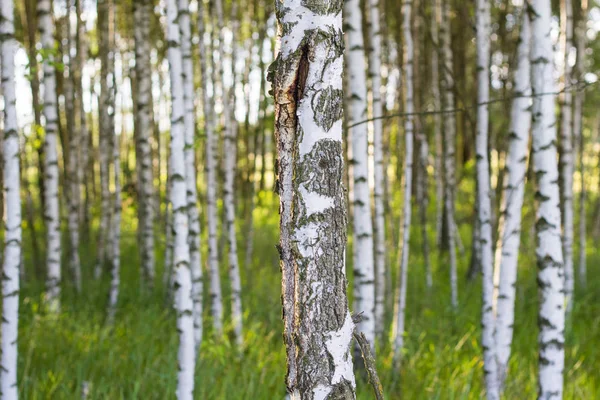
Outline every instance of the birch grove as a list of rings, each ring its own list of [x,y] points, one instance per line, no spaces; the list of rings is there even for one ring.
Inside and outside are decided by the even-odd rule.
[[[22,242],[20,185],[19,146],[19,139],[16,103],[15,70],[15,55],[17,47],[13,14],[14,8],[14,3],[10,0],[0,2],[0,43],[1,71],[1,87],[3,98],[3,126],[2,155],[4,204],[5,208],[4,219],[4,245],[2,269],[2,322],[0,328],[0,398],[10,400],[18,398],[17,363],[18,357],[18,350],[17,345],[19,317],[19,293],[20,289],[19,274],[19,266],[21,262]],[[57,298],[50,299],[57,302]]]
[[[556,163],[556,118],[554,114],[555,90],[553,75],[552,44],[550,34],[551,7],[549,0],[535,0],[531,5],[532,9],[529,14],[532,26],[531,67],[533,101],[532,144],[533,167],[537,178],[537,192],[536,229],[537,243],[536,254],[538,267],[539,307],[538,319],[539,331],[538,337],[539,355],[538,371],[539,399],[554,397],[562,398],[563,390],[565,305],[565,273],[561,242],[561,228],[560,193],[558,185],[558,167]]]

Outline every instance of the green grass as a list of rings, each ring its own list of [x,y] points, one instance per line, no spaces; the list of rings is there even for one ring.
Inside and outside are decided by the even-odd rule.
[[[118,313],[113,327],[104,324],[108,282],[106,274],[98,283],[91,278],[94,258],[92,249],[81,250],[85,277],[83,294],[77,296],[68,285],[64,291],[62,312],[57,316],[48,316],[40,306],[42,283],[32,279],[25,282],[22,293],[19,347],[19,390],[22,399],[79,399],[83,382],[90,382],[90,399],[158,399],[175,398],[177,339],[174,314],[168,306],[160,280],[162,273],[162,251],[158,250],[157,288],[152,292],[142,290],[139,279],[139,266],[132,211],[125,214],[122,248],[122,282]],[[460,309],[456,313],[450,308],[447,263],[432,253],[435,286],[431,293],[426,291],[420,236],[415,225],[413,234],[408,293],[406,346],[401,373],[396,374],[391,370],[392,356],[387,340],[378,346],[378,367],[388,399],[480,399],[483,395],[482,359],[480,344],[480,282],[469,283],[464,279],[469,256],[461,257],[459,271]],[[265,208],[255,209],[255,255],[252,265],[242,269],[244,287],[245,329],[245,347],[242,355],[237,352],[231,340],[231,326],[225,339],[215,341],[210,330],[210,319],[205,311],[205,332],[197,367],[195,393],[197,399],[284,399],[285,359],[281,336],[280,277],[276,248],[278,220],[276,198],[263,192]],[[565,377],[565,399],[594,399],[600,397],[600,302],[598,265],[600,258],[595,248],[589,246],[589,291],[578,294],[567,336]],[[523,249],[518,281],[514,346],[505,395],[506,399],[534,399],[537,390],[536,375],[537,351],[537,295],[534,260],[528,240],[528,230],[524,229]],[[359,399],[373,399],[370,388],[359,376],[357,384]],[[461,234],[468,248],[469,223],[462,223]],[[222,283],[228,307],[228,278],[223,267]],[[244,250],[244,243],[240,234],[240,249]],[[393,263],[395,283],[397,265]],[[29,263],[28,272],[34,269]]]

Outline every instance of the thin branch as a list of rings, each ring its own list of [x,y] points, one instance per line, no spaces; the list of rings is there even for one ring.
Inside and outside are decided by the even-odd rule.
[[[354,329],[353,334],[361,350],[367,373],[369,382],[372,386],[374,391],[376,400],[384,400],[383,389],[382,385],[377,373],[375,360],[371,352],[371,347],[364,334]],[[353,322],[356,324],[366,318],[360,313],[352,316]]]

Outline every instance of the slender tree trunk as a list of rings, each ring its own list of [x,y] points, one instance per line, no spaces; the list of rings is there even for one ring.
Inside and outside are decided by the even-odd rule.
[[[369,74],[371,79],[372,101],[373,135],[374,181],[374,224],[375,278],[375,330],[377,337],[381,337],[384,331],[386,259],[385,242],[384,180],[385,168],[383,157],[383,126],[381,118],[383,114],[381,87],[381,59],[382,55],[381,44],[380,5],[378,0],[369,0],[368,9],[368,33],[370,41],[370,47],[368,52],[369,68]]]
[[[342,3],[338,1],[307,2],[301,5],[297,1],[287,0],[276,3],[276,13],[280,26],[280,51],[274,66],[275,126],[278,145],[278,186],[280,197],[280,237],[279,248],[281,260],[284,331],[288,369],[285,383],[293,399],[355,399],[355,385],[350,348],[354,326],[347,304],[344,266],[346,238],[346,208],[343,181],[342,129],[343,71]]]
[[[223,66],[225,58],[224,44],[225,42],[222,0],[216,0],[217,28],[219,32],[219,55],[220,61],[217,66],[218,72],[222,86],[224,128],[224,184],[223,189],[224,219],[224,227],[228,248],[228,261],[231,290],[232,312],[232,320],[236,342],[239,348],[243,343],[242,330],[242,316],[241,283],[238,258],[235,220],[236,218],[234,185],[235,185],[237,150],[237,124],[235,118],[233,98],[232,94],[235,89],[235,72],[233,76],[234,80],[231,93],[225,84],[226,76]],[[236,60],[235,53],[235,40],[239,26],[236,18],[232,18],[232,64],[234,73]],[[232,7],[237,7],[237,1],[233,0]],[[232,16],[236,14],[234,9]]]
[[[152,93],[149,30],[152,3],[148,0],[134,1],[134,33],[135,45],[136,105],[136,137],[139,153],[136,159],[139,181],[139,191],[138,222],[140,234],[140,251],[142,271],[148,285],[152,287],[154,283],[155,271],[154,200],[153,164],[151,142],[154,130],[154,124],[152,116]]]
[[[365,122],[351,128],[352,154],[351,162],[353,167],[351,177],[354,186],[353,195],[353,255],[355,312],[361,312],[364,318],[358,325],[357,329],[364,334],[374,350],[375,334],[375,302],[373,236],[370,195],[368,180],[368,126]],[[346,30],[348,46],[347,57],[347,65],[349,77],[350,99],[350,111],[348,115],[348,125],[363,121],[367,118],[367,93],[365,55],[362,27],[362,18],[359,0],[347,0],[344,4]]]
[[[573,46],[573,9],[572,0],[561,0],[561,40],[560,44],[562,59],[561,77],[563,89],[560,94],[560,163],[561,198],[562,212],[562,223],[563,237],[562,235],[565,281],[566,310],[568,315],[572,307],[572,298],[574,287],[573,247],[574,225],[573,178],[574,168],[573,131],[573,113],[571,84],[572,86],[572,69],[569,60]]]
[[[450,263],[451,304],[454,308],[458,307],[456,240],[454,225],[455,164],[456,120],[453,112],[444,115],[443,122],[444,144],[443,148],[444,170],[444,210],[447,234]],[[441,79],[442,99],[442,110],[446,111],[455,109],[454,89],[453,66],[451,43],[450,20],[450,7],[449,0],[437,0],[436,8],[441,10],[440,16],[440,41],[442,57],[441,63],[442,75]]]
[[[38,4],[39,31],[42,48],[47,56],[43,62],[44,77],[43,81],[44,87],[43,114],[45,119],[44,164],[45,178],[44,191],[44,202],[46,206],[44,210],[44,218],[46,222],[46,247],[47,287],[47,299],[50,310],[58,311],[60,307],[61,263],[61,247],[58,190],[59,178],[57,146],[58,112],[56,89],[55,66],[56,59],[56,49],[54,37],[54,28],[51,9],[51,2],[47,0],[40,0]]]
[[[184,115],[185,137],[185,157],[187,208],[189,228],[188,238],[190,255],[190,268],[192,276],[192,297],[194,305],[194,334],[196,349],[200,345],[202,337],[202,290],[203,286],[201,253],[200,252],[200,226],[198,205],[196,165],[195,158],[195,144],[196,128],[194,98],[194,81],[192,51],[191,26],[188,0],[178,0],[179,14],[178,20],[181,40],[182,65],[183,71],[182,80],[185,111]]]
[[[579,257],[578,282],[581,288],[585,288],[587,281],[586,250],[586,190],[584,157],[585,141],[583,135],[583,106],[585,95],[585,90],[580,90],[575,93],[574,101],[573,132],[577,141],[578,153],[578,167],[580,175],[581,187],[579,197]],[[577,62],[575,66],[575,70],[576,78],[580,81],[584,81],[585,71],[585,60],[587,20],[587,9],[588,5],[587,0],[581,0],[581,9],[577,26],[576,35]]]
[[[436,243],[439,249],[442,242],[442,232],[444,212],[444,159],[442,129],[442,116],[439,112],[433,115],[433,122],[435,149],[435,158],[434,165],[436,202],[435,209],[435,221]],[[433,107],[434,110],[441,110],[440,80],[439,75],[439,69],[440,65],[438,55],[441,49],[440,44],[441,44],[438,32],[438,24],[441,20],[441,5],[440,0],[433,0],[432,5],[433,9],[432,12],[433,16],[430,21],[431,27],[431,35],[433,43],[431,54],[431,76],[432,82],[431,86]]]
[[[489,0],[477,0],[476,7],[476,35],[477,57],[477,103],[476,166],[479,229],[480,260],[482,268],[482,342],[484,365],[484,372],[487,396],[488,400],[499,399],[496,356],[496,347],[494,343],[494,318],[492,306],[493,300],[493,242],[492,232],[493,222],[491,200],[490,169],[488,154],[489,118],[489,90],[491,15],[490,4]]]
[[[562,398],[563,388],[565,312],[564,271],[560,226],[561,220],[558,169],[556,162],[556,121],[554,113],[555,101],[555,89],[552,58],[553,54],[551,35],[551,6],[549,0],[535,0],[530,4],[531,10],[529,14],[532,21],[532,39],[531,54],[533,106],[532,145],[534,172],[537,178],[537,187],[536,196],[538,203],[536,218],[537,247],[536,252],[538,267],[539,307],[538,321],[539,325],[538,343],[539,347],[539,388],[538,399]]]
[[[21,244],[22,238],[21,221],[20,177],[19,158],[19,140],[16,105],[15,72],[14,58],[17,50],[17,42],[14,36],[14,5],[12,0],[5,0],[0,3],[0,51],[2,63],[1,70],[1,86],[4,103],[3,160],[3,188],[5,197],[4,244],[2,283],[2,314],[0,351],[0,399],[5,400],[18,400],[17,360],[18,356],[17,342],[18,338],[19,280],[19,267],[21,260]]]
[[[192,289],[192,277],[190,269],[190,259],[188,235],[189,234],[186,191],[185,138],[185,97],[182,77],[183,73],[180,28],[178,24],[178,8],[176,0],[168,0],[166,4],[167,12],[167,38],[169,45],[167,52],[169,67],[171,87],[171,141],[170,145],[171,153],[171,189],[170,198],[172,206],[173,218],[174,250],[175,307],[177,312],[177,329],[179,336],[177,396],[178,400],[192,399],[194,387],[195,347]]]
[[[100,83],[100,94],[98,103],[99,113],[99,156],[101,196],[100,221],[97,244],[97,258],[93,276],[97,279],[101,276],[109,254],[108,248],[110,237],[110,227],[111,213],[109,180],[110,182],[110,152],[111,132],[110,113],[112,83],[110,79],[114,70],[114,58],[109,39],[110,25],[109,20],[110,0],[98,0],[97,6],[99,39],[99,54],[101,62]]]
[[[215,337],[221,337],[223,332],[222,322],[223,318],[223,303],[221,289],[219,265],[217,227],[218,223],[217,198],[217,163],[218,141],[216,134],[216,116],[214,112],[214,95],[209,95],[207,91],[208,73],[203,75],[203,82],[205,102],[206,156],[207,217],[208,239],[208,266],[210,278],[209,290],[211,302],[211,313]],[[212,57],[214,32],[214,25],[210,36],[212,45],[204,52],[200,49],[201,55],[206,53],[207,57],[201,57],[206,71],[210,68],[212,73],[213,93],[217,79],[217,67]],[[199,13],[198,21],[199,27],[199,32],[204,33],[204,16]]]
[[[394,358],[396,365],[400,361],[404,342],[406,296],[408,272],[409,248],[412,207],[413,147],[414,135],[414,106],[413,69],[414,49],[411,28],[412,0],[404,0],[402,8],[402,25],[404,50],[403,63],[405,95],[404,104],[404,111],[407,115],[404,119],[405,144],[403,198],[403,209],[400,247],[401,251],[398,295],[396,301],[395,311],[394,352]]]
[[[495,334],[496,355],[498,366],[498,382],[501,390],[505,381],[513,334],[517,271],[520,240],[522,211],[526,177],[529,136],[531,125],[531,110],[530,105],[531,87],[530,78],[531,74],[529,56],[531,37],[530,21],[525,7],[521,12],[521,24],[517,54],[517,66],[514,76],[514,99],[512,103],[507,158],[505,166],[505,176],[500,216],[498,241],[496,247],[494,281],[495,290],[494,297],[494,305],[496,317]]]

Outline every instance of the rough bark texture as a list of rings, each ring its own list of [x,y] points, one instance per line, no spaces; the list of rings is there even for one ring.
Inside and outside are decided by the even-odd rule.
[[[44,151],[45,155],[44,162],[45,177],[44,190],[44,201],[45,205],[44,214],[46,225],[46,235],[47,300],[50,310],[56,311],[60,308],[61,260],[61,248],[58,191],[59,175],[57,145],[58,121],[58,111],[56,89],[55,67],[56,57],[56,44],[54,38],[54,27],[51,10],[51,2],[47,0],[38,1],[38,15],[40,39],[44,55],[43,62],[43,83],[44,87],[43,112],[45,121],[44,128],[45,132]]]
[[[4,246],[2,276],[2,313],[0,351],[0,399],[5,400],[18,400],[17,364],[18,348],[17,349],[18,329],[19,289],[19,266],[21,262],[21,243],[22,237],[21,220],[20,177],[19,154],[19,141],[16,104],[15,73],[14,59],[17,48],[17,42],[14,36],[14,5],[12,0],[5,0],[0,3],[0,51],[2,63],[1,70],[1,86],[4,103],[4,122],[2,150],[3,162],[3,186],[5,204],[4,235]]]
[[[555,87],[553,73],[551,29],[551,6],[549,0],[534,0],[531,4],[530,17],[532,21],[532,37],[531,56],[533,105],[532,146],[533,168],[537,179],[536,198],[538,202],[536,213],[536,225],[537,245],[536,252],[538,267],[539,309],[538,317],[539,331],[538,337],[539,353],[539,386],[538,399],[561,399],[563,391],[565,305],[564,284],[564,266],[561,242],[561,221],[558,167],[556,161],[556,120],[554,112],[555,102]]]
[[[381,59],[382,55],[381,42],[380,9],[379,0],[369,0],[368,25],[368,31],[370,46],[368,53],[369,67],[369,73],[371,80],[372,102],[373,134],[374,184],[374,222],[375,282],[375,332],[377,337],[381,337],[384,331],[386,262],[385,239],[384,175],[385,171],[383,156],[383,126],[381,118],[383,114],[383,107],[381,95]]]
[[[480,248],[480,261],[482,269],[482,342],[484,365],[484,371],[487,400],[499,399],[499,395],[497,375],[496,348],[494,341],[493,285],[492,214],[490,191],[490,168],[488,154],[489,107],[487,103],[489,99],[490,40],[491,30],[490,0],[477,0],[476,7],[476,35],[477,57],[477,103],[476,162],[477,196],[479,205],[478,210],[479,234],[477,238]]]
[[[524,194],[529,140],[529,134],[531,126],[531,93],[529,52],[531,35],[530,21],[524,8],[521,17],[521,24],[517,54],[517,66],[514,77],[514,94],[515,98],[512,103],[508,148],[506,159],[504,184],[499,225],[499,231],[495,257],[496,267],[494,275],[494,283],[495,287],[494,302],[496,320],[495,325],[495,336],[496,354],[498,366],[498,380],[501,389],[505,381],[513,334],[514,314],[518,258],[520,241],[522,210]]]
[[[406,298],[408,270],[410,229],[411,225],[412,201],[413,154],[414,130],[414,96],[413,71],[414,49],[411,28],[412,0],[404,0],[402,7],[402,26],[404,50],[403,63],[405,93],[404,94],[404,111],[407,115],[404,119],[405,152],[404,161],[403,210],[400,243],[401,254],[400,261],[399,285],[395,308],[394,353],[394,359],[397,365],[400,359],[404,342]]]
[[[271,68],[275,100],[275,125],[278,149],[278,188],[280,196],[280,237],[279,248],[281,260],[284,333],[288,367],[286,383],[292,399],[355,399],[355,385],[350,347],[354,325],[347,305],[345,272],[346,208],[343,180],[342,125],[343,86],[342,82],[343,62],[342,1],[313,1],[286,0],[276,3],[276,13],[279,24],[280,51],[277,59]]]
[[[364,123],[351,128],[352,159],[348,161],[352,164],[353,198],[353,238],[354,306],[355,312],[362,313],[363,318],[357,325],[360,332],[364,333],[374,350],[375,330],[375,299],[373,241],[373,235],[368,177],[368,125]],[[346,55],[349,89],[348,97],[350,105],[348,115],[348,125],[365,120],[367,116],[367,93],[365,56],[362,26],[362,15],[359,0],[346,0],[344,6],[347,47]]]
[[[178,0],[179,14],[178,20],[181,38],[181,48],[183,64],[183,73],[182,77],[183,83],[184,105],[185,149],[184,147],[185,159],[187,208],[189,227],[189,234],[190,268],[192,276],[192,296],[194,304],[194,334],[197,349],[200,345],[202,337],[202,291],[203,287],[202,272],[202,263],[200,249],[200,227],[197,188],[197,181],[195,155],[195,147],[196,126],[194,100],[194,73],[192,57],[192,45],[190,16],[188,0]]]
[[[135,159],[138,170],[139,187],[138,228],[140,232],[140,252],[142,273],[148,285],[153,286],[155,273],[154,226],[154,196],[151,142],[154,126],[152,118],[152,84],[151,80],[150,45],[149,39],[151,2],[147,0],[134,1],[134,23],[136,92],[136,138],[139,151],[139,159]]]
[[[566,310],[568,314],[572,307],[572,298],[574,287],[573,243],[574,229],[573,175],[574,171],[573,128],[573,112],[572,103],[573,93],[571,89],[572,81],[572,67],[569,60],[573,47],[573,9],[572,0],[561,0],[560,4],[561,24],[561,38],[560,47],[562,59],[561,81],[563,89],[560,94],[559,99],[561,105],[560,110],[560,171],[563,237],[562,235],[565,280]]]
[[[453,227],[455,223],[454,218],[455,170],[456,121],[454,112],[444,114],[443,123],[443,134],[444,144],[443,148],[444,170],[444,211],[450,262],[451,305],[458,308],[457,268],[456,243],[455,231]],[[442,74],[441,78],[442,98],[442,110],[453,110],[455,106],[454,96],[453,59],[451,47],[450,16],[450,0],[438,0],[436,8],[441,9],[440,39],[441,51],[441,64]]]
[[[177,329],[179,336],[177,393],[177,398],[181,400],[193,399],[195,359],[195,347],[192,290],[192,278],[190,270],[190,260],[188,236],[189,231],[186,192],[185,140],[184,109],[185,105],[184,98],[182,56],[180,45],[180,35],[178,23],[178,8],[176,0],[167,0],[166,4],[167,12],[167,36],[168,46],[167,53],[171,86],[171,133],[170,150],[171,174],[170,179],[171,185],[170,201],[172,205],[174,246],[173,259],[174,272],[175,306],[177,317]]]

